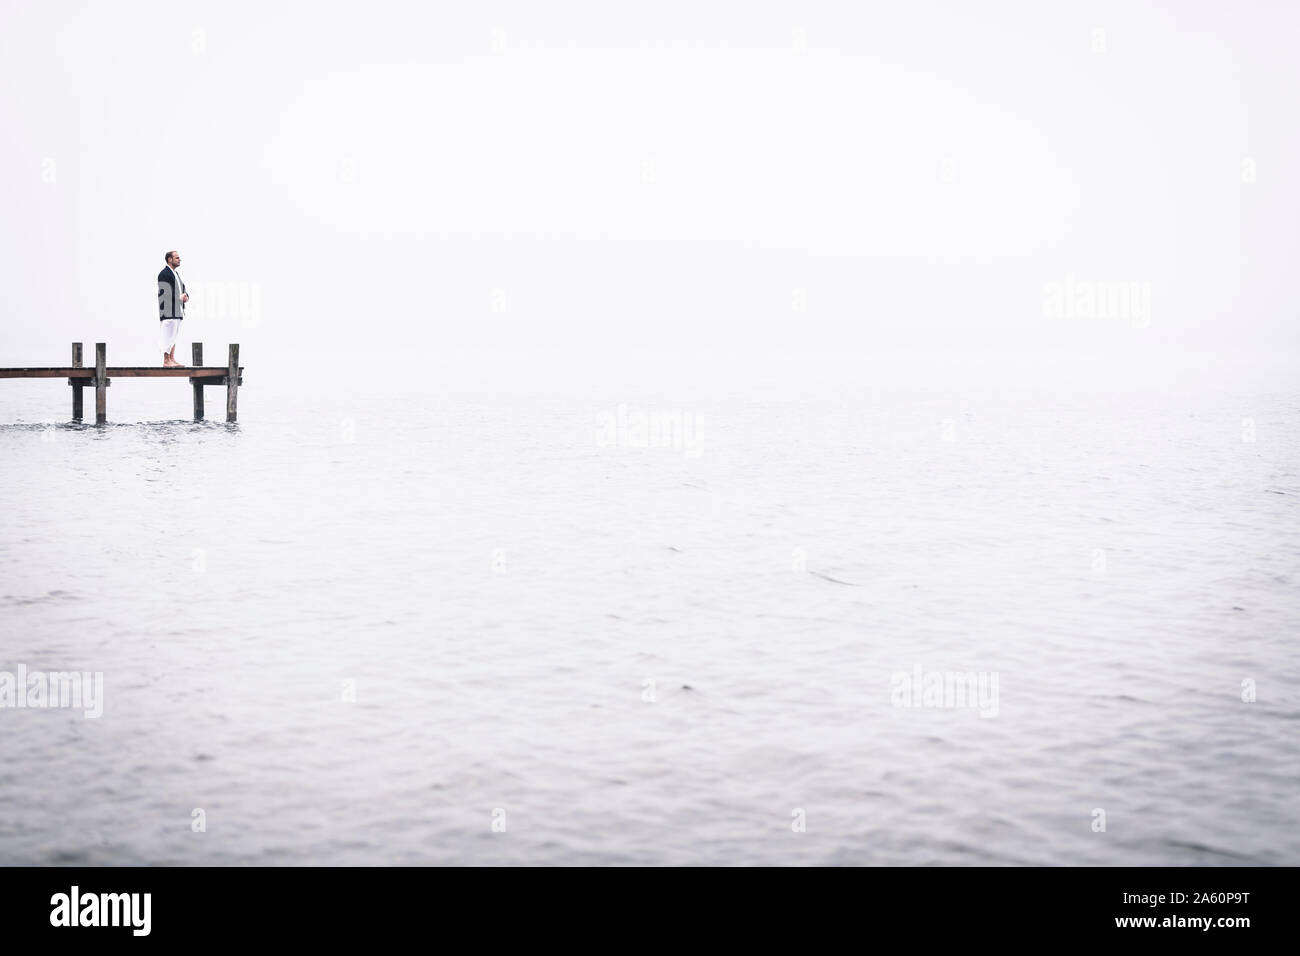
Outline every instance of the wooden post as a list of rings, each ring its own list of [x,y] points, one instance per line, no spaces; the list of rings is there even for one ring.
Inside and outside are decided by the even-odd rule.
[[[106,423],[106,390],[107,386],[106,367],[106,343],[96,343],[96,376],[95,380],[96,394],[96,424],[102,424]]]
[[[79,379],[69,379],[73,392],[73,406],[72,417],[74,421],[80,422],[83,418],[83,381]],[[72,367],[77,368],[83,367],[83,343],[75,341],[72,345]]]
[[[193,396],[193,413],[195,421],[200,421],[204,419],[204,386],[199,380],[192,380]],[[197,368],[202,366],[203,359],[202,354],[202,344],[198,342],[192,342],[192,365]]]
[[[237,393],[239,378],[239,344],[229,344],[229,351],[227,381],[227,409],[226,422],[235,422],[237,417]]]

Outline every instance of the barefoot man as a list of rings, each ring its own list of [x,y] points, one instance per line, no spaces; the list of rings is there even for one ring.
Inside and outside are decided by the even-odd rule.
[[[180,363],[175,360],[174,351],[184,314],[185,305],[189,297],[185,290],[185,285],[178,272],[181,258],[176,250],[165,253],[166,267],[158,274],[158,292],[164,367],[184,367],[184,363]]]

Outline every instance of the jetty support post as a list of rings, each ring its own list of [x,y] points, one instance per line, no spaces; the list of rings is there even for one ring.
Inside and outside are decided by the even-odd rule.
[[[68,381],[72,388],[72,417],[74,421],[81,422],[83,418],[83,393],[84,381],[79,378],[70,378]],[[72,367],[77,368],[83,368],[83,343],[75,341],[72,345]]]
[[[204,386],[200,380],[191,378],[193,394],[193,416],[195,421],[200,421],[204,419]],[[192,342],[192,365],[197,368],[202,367],[203,357],[202,343]]]
[[[108,384],[106,373],[106,343],[96,343],[96,373],[95,377],[96,399],[96,424],[106,424],[106,391]]]
[[[226,379],[227,389],[227,399],[226,422],[237,422],[237,392],[239,381],[239,344],[229,344],[229,350],[228,367]]]

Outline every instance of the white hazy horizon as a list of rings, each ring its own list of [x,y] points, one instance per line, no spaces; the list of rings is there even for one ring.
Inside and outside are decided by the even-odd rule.
[[[1259,4],[1225,10],[1164,4],[996,4],[978,13],[958,4],[660,4],[612,12],[582,5],[491,4],[471,11],[449,5],[377,3],[352,11],[240,3],[5,5],[0,110],[6,143],[4,259],[10,264],[0,365],[63,364],[71,340],[109,342],[110,362],[152,362],[155,278],[167,248],[180,248],[193,299],[181,342],[240,343],[250,367],[307,355],[436,354],[456,348],[759,348],[876,354],[896,350],[1117,357],[1231,353],[1289,357],[1300,350],[1289,278],[1296,257],[1300,146],[1290,103],[1298,74],[1290,49],[1300,11]]]

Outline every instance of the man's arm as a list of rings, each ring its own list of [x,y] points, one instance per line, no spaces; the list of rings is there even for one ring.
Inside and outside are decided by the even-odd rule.
[[[165,269],[158,275],[158,291],[160,318],[175,316],[174,304],[176,300],[175,289],[170,271]]]

